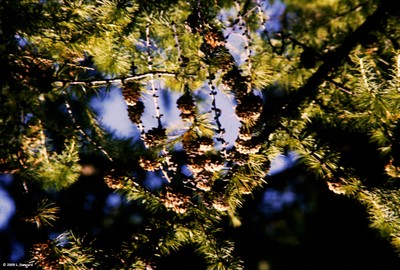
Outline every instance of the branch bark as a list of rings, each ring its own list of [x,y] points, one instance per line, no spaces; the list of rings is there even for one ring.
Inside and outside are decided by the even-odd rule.
[[[280,119],[285,117],[296,118],[299,116],[299,109],[301,104],[307,100],[313,99],[317,96],[319,87],[321,86],[330,73],[334,71],[340,67],[344,59],[346,59],[354,47],[366,36],[372,31],[378,29],[386,20],[388,16],[393,15],[400,12],[400,7],[398,3],[393,3],[389,0],[382,0],[380,4],[377,8],[374,13],[367,17],[365,21],[353,32],[344,39],[340,46],[322,56],[323,62],[315,72],[310,77],[304,85],[288,97],[286,104],[275,111],[270,113],[267,112],[264,119],[265,127],[258,137],[254,138],[254,143],[259,143],[266,140],[270,134],[279,128]]]
[[[77,81],[67,80],[56,80],[52,82],[55,86],[63,86],[76,85],[97,86],[103,86],[109,84],[122,84],[125,82],[133,81],[142,79],[147,77],[158,76],[163,76],[176,77],[177,73],[165,71],[151,71],[144,73],[131,76],[115,78],[111,79],[93,79]]]

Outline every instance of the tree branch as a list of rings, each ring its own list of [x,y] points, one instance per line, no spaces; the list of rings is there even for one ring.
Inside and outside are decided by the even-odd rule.
[[[82,80],[78,81],[67,80],[63,79],[54,81],[53,84],[61,86],[76,85],[96,86],[100,86],[114,83],[117,84],[122,84],[125,82],[133,81],[142,79],[147,77],[158,76],[164,76],[175,77],[178,73],[171,72],[167,71],[150,71],[145,73],[139,74],[132,76],[120,77],[112,79],[105,79],[101,80],[97,79]]]
[[[272,119],[287,117],[297,118],[299,115],[299,109],[301,104],[308,99],[315,99],[318,93],[319,88],[329,75],[333,71],[340,67],[343,60],[347,58],[353,48],[366,36],[372,31],[378,29],[383,22],[387,19],[387,17],[394,14],[400,10],[397,4],[390,3],[390,0],[382,0],[376,11],[366,18],[366,19],[355,31],[350,34],[342,41],[341,45],[334,50],[328,52],[322,57],[323,62],[315,72],[310,77],[304,85],[288,97],[286,104],[271,114],[267,114],[267,116],[264,120],[265,126],[263,130],[257,138],[253,138],[255,143],[259,143],[266,140],[270,134],[279,128],[279,121],[273,120]]]

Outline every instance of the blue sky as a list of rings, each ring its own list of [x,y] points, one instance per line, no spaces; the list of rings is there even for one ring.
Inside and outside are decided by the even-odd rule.
[[[12,180],[12,176],[8,174],[0,174],[0,227],[0,231],[6,229],[9,221],[11,217],[12,217],[16,210],[14,201],[9,194],[4,188],[6,186],[10,184]]]
[[[12,217],[15,212],[15,205],[14,201],[10,196],[8,192],[2,188],[0,188],[0,199],[1,197],[0,204],[0,231],[5,229],[7,227],[9,219]]]

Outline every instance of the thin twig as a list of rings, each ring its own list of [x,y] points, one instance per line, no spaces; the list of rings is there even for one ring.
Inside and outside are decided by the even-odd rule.
[[[334,85],[341,91],[347,94],[352,95],[354,94],[350,89],[339,83],[333,80],[331,77],[327,76],[326,78],[328,82],[332,83]]]
[[[64,90],[62,90],[62,94],[63,94],[65,98],[64,99],[65,106],[69,115],[70,115],[72,121],[75,126],[80,134],[88,141],[91,143],[108,158],[109,161],[113,162],[113,160],[111,156],[107,153],[105,149],[91,138],[82,128],[77,122],[77,121],[73,113],[70,105],[68,101],[68,98]]]
[[[120,77],[112,79],[102,79],[104,80],[94,79],[84,80],[74,81],[63,79],[59,80],[55,80],[53,83],[57,85],[63,86],[76,85],[97,86],[101,86],[111,84],[122,84],[125,82],[136,81],[147,77],[160,76],[176,77],[177,73],[166,71],[151,71],[140,74],[139,74],[132,76]]]

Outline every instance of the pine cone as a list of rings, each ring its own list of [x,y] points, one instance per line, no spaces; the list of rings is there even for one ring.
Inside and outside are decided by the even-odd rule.
[[[202,137],[198,139],[199,144],[198,149],[198,150],[200,154],[204,154],[204,153],[212,150],[214,145],[214,142],[212,138],[206,137]]]
[[[262,145],[254,145],[252,141],[250,140],[242,140],[239,138],[238,138],[235,143],[235,147],[238,152],[242,154],[254,154],[258,152],[260,150],[261,146]]]
[[[184,140],[186,141],[182,141],[183,147],[183,148],[186,152],[189,157],[195,157],[201,153],[199,152],[200,142],[196,140]]]
[[[202,164],[196,163],[191,163],[186,165],[188,166],[188,167],[191,172],[195,177],[204,170],[204,168]]]
[[[235,93],[236,96],[239,100],[244,97],[247,93],[248,86],[247,83],[248,77],[242,76],[239,69],[237,67],[233,66],[228,72],[223,75],[222,79],[224,84],[228,89],[232,89]]]
[[[215,198],[212,204],[213,207],[217,210],[223,212],[228,211],[230,206],[224,197],[218,197],[216,198]]]
[[[201,180],[196,182],[196,187],[201,190],[207,192],[211,190],[211,186],[209,185],[208,181],[204,180]]]
[[[334,182],[327,181],[328,189],[333,192],[340,195],[344,195],[346,194],[346,190],[341,183],[337,182],[336,183]]]
[[[225,45],[225,41],[223,35],[216,29],[213,31],[211,31],[206,34],[204,38],[205,38],[206,43],[213,49],[220,47]]]
[[[236,113],[239,118],[243,121],[247,121],[252,120],[254,121],[258,119],[261,114],[262,101],[261,97],[252,94],[244,96],[241,100],[240,98],[239,102],[240,102],[236,108]]]
[[[127,107],[129,119],[133,122],[131,123],[137,124],[141,123],[141,118],[145,108],[143,102],[139,101],[134,105],[128,105],[128,109]]]
[[[121,177],[115,177],[111,175],[105,175],[104,178],[104,180],[108,187],[112,189],[119,189],[123,188],[123,178]]]
[[[229,153],[229,160],[233,161],[234,162],[238,165],[241,166],[247,163],[249,156],[250,155],[241,153],[235,149]]]
[[[203,170],[202,172],[195,177],[195,184],[197,188],[206,192],[211,190],[212,184],[213,173],[208,171]]]
[[[161,145],[165,143],[167,138],[166,133],[166,129],[161,127],[156,127],[158,128],[153,128],[146,133],[145,136],[145,144],[149,147],[153,147]]]
[[[194,122],[195,118],[196,120],[196,115],[195,113],[191,113],[187,114],[181,113],[180,116],[181,117],[183,121]]]
[[[194,158],[198,156],[198,155],[202,155],[209,151],[213,150],[214,142],[212,138],[206,137],[201,137],[196,140],[186,140],[182,141],[183,147],[189,157]]]
[[[161,163],[160,163],[158,159],[154,159],[147,157],[141,156],[139,160],[139,164],[142,169],[149,171],[154,171],[160,168]]]
[[[246,141],[251,140],[253,135],[252,131],[250,131],[252,130],[243,126],[241,126],[239,130],[238,138],[241,140]]]
[[[175,212],[179,214],[182,214],[186,212],[189,199],[186,195],[178,193],[178,194],[173,193],[172,190],[168,189],[167,190],[163,197],[160,198],[160,200],[165,206],[165,207],[169,208]]]
[[[34,244],[33,247],[33,259],[38,266],[45,270],[54,270],[58,269],[59,263],[59,259],[54,257],[54,255],[51,247],[51,243],[52,242],[48,241],[46,243],[42,243]]]
[[[195,118],[195,111],[196,111],[195,107],[195,103],[193,98],[189,91],[186,91],[185,94],[178,98],[177,103],[177,108],[182,111],[181,112],[180,116],[182,119],[186,119]]]
[[[205,156],[201,163],[204,169],[205,170],[209,172],[215,172],[219,171],[224,168],[224,163],[215,155],[211,155],[209,156]]]
[[[189,91],[186,91],[185,94],[178,98],[177,103],[177,107],[184,113],[190,113],[194,111],[195,107],[195,103],[193,98]]]
[[[124,84],[122,90],[122,94],[125,100],[128,105],[135,105],[138,101],[141,95],[141,93],[140,84],[136,82],[128,82]]]

